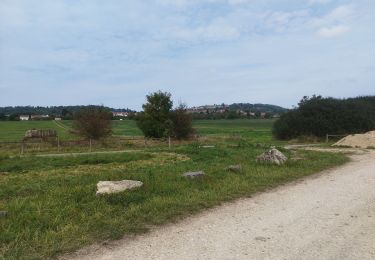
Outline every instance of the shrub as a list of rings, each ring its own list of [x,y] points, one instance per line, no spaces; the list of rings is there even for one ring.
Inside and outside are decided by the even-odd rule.
[[[178,108],[174,110],[171,114],[171,120],[173,124],[173,136],[177,138],[178,139],[186,139],[190,137],[194,132],[194,130],[192,126],[192,115],[187,113],[185,104],[180,104]]]
[[[323,137],[327,134],[349,134],[365,132],[375,129],[375,96],[361,97],[346,99],[323,98],[320,96],[313,96],[312,98],[304,97],[300,102],[297,107],[282,115],[279,120],[275,122],[273,129],[273,133],[276,138],[286,140],[303,136],[312,136]]]
[[[75,133],[88,139],[93,139],[95,140],[109,136],[112,132],[112,125],[111,121],[112,113],[104,108],[93,107],[89,107],[79,111],[74,114],[73,129]]]

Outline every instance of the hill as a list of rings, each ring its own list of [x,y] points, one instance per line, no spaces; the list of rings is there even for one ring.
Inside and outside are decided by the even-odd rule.
[[[281,114],[287,111],[288,111],[288,109],[278,106],[269,104],[265,104],[257,103],[259,104],[243,103],[234,103],[230,105],[229,104],[229,109],[232,110],[237,110],[253,112],[263,112],[273,114]]]

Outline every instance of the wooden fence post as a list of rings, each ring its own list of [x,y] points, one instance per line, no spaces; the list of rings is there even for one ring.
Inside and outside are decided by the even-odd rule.
[[[21,155],[25,154],[24,153],[24,143],[22,140],[21,147]]]
[[[60,143],[58,135],[57,137],[57,142],[58,152],[60,152]]]
[[[90,137],[89,144],[89,152],[92,152],[92,140]]]
[[[330,135],[326,134],[326,143],[330,142],[329,141],[329,136]]]
[[[168,144],[170,150],[171,148],[171,138],[172,137],[168,136]]]

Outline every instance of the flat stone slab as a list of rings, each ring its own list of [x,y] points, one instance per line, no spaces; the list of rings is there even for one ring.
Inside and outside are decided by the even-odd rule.
[[[231,165],[226,168],[227,171],[236,172],[240,172],[242,169],[241,165]]]
[[[122,191],[135,189],[140,187],[144,185],[141,181],[127,180],[122,180],[120,181],[99,181],[97,184],[97,190],[96,195],[109,194],[122,192]]]
[[[187,172],[182,175],[183,176],[189,178],[195,178],[204,176],[206,174],[202,171],[197,171],[195,172]]]

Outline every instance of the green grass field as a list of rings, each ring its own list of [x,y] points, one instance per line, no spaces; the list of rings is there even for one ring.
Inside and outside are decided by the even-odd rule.
[[[32,129],[51,129],[56,130],[61,139],[71,139],[76,138],[71,135],[67,129],[63,128],[66,125],[60,126],[58,125],[59,123],[56,124],[55,121],[0,121],[0,141],[21,141],[24,136],[26,131]]]
[[[174,146],[170,149],[158,146],[126,152],[103,154],[92,154],[56,156],[30,156],[16,157],[0,156],[0,209],[8,212],[7,217],[0,217],[0,259],[45,259],[71,252],[87,245],[147,231],[150,227],[174,221],[229,200],[249,196],[255,193],[346,162],[347,158],[341,154],[324,153],[303,151],[291,152],[280,148],[287,156],[305,158],[301,160],[289,160],[285,165],[279,166],[257,164],[254,159],[273,143],[271,132],[272,121],[235,120],[233,121],[198,121],[194,123],[200,134],[210,136],[217,141],[214,148],[205,148],[195,141]],[[96,183],[101,180],[124,180],[123,179],[139,180],[145,184],[141,189],[105,196],[96,196]],[[137,131],[133,121],[116,122],[115,130],[121,133],[125,131],[136,135]],[[180,175],[185,172],[203,170],[207,175],[199,179],[186,179]],[[243,171],[236,173],[225,171],[226,166],[240,163]],[[257,142],[264,142],[263,146],[256,145]],[[2,129],[1,135],[7,132]]]
[[[250,120],[238,119],[240,120],[197,120],[193,122],[193,125],[199,135],[220,136],[240,136],[260,141],[272,141],[271,128],[274,120],[258,120],[254,119]],[[57,131],[61,140],[72,140],[80,138],[68,132],[72,125],[72,121],[0,121],[0,141],[21,141],[26,131],[32,129],[53,129]],[[118,136],[142,136],[142,133],[136,125],[135,121],[131,120],[125,120],[123,121],[113,121],[113,135]]]

